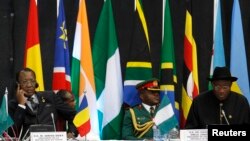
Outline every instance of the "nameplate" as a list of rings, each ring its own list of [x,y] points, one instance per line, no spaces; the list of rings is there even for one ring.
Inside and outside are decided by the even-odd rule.
[[[30,136],[30,140],[33,141],[67,141],[67,137],[66,132],[31,132]]]
[[[206,129],[182,129],[184,130],[180,130],[180,137],[181,141],[208,141],[208,130]]]

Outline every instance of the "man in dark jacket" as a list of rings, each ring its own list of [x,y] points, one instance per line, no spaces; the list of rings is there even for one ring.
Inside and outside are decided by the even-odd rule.
[[[212,78],[207,79],[212,82],[213,90],[207,91],[198,95],[193,101],[190,109],[186,123],[185,128],[207,128],[207,125],[216,124],[225,124],[229,125],[242,124],[250,124],[250,111],[249,104],[246,98],[242,95],[238,93],[231,91],[231,87],[233,82],[237,80],[237,78],[232,76],[228,68],[224,67],[216,67],[213,74]]]
[[[73,123],[74,116],[76,115],[76,111],[71,107],[64,103],[60,97],[56,95],[53,91],[42,91],[38,92],[34,90],[39,87],[36,80],[36,76],[34,71],[28,68],[24,68],[18,72],[16,77],[17,83],[16,95],[16,99],[9,101],[9,113],[14,121],[14,131],[17,136],[21,133],[22,139],[25,134],[29,132],[30,125],[41,124],[50,125],[54,126],[56,121],[59,116],[69,121],[69,127],[67,132],[77,136],[77,132],[76,128]],[[26,138],[29,136],[28,133]]]

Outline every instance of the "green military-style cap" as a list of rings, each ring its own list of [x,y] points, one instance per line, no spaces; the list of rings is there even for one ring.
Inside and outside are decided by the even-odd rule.
[[[145,90],[156,91],[160,91],[159,80],[160,79],[155,78],[151,78],[151,79],[143,81],[137,84],[136,87],[137,90],[144,90],[147,89]]]

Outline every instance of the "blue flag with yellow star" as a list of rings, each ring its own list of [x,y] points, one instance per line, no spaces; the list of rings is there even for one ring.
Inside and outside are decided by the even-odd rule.
[[[57,90],[64,89],[70,91],[71,91],[71,84],[70,69],[69,50],[67,32],[66,23],[64,9],[63,0],[59,0],[58,7],[58,13],[57,24],[56,37],[55,50],[54,63],[53,76],[52,89],[55,91],[59,91]]]

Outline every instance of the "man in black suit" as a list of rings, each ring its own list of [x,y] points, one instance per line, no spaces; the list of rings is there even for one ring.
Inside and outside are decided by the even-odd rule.
[[[61,98],[52,91],[39,91],[39,92],[35,90],[38,86],[36,78],[35,72],[29,68],[24,68],[18,72],[16,77],[17,83],[16,95],[16,99],[9,101],[9,113],[14,121],[14,131],[17,136],[22,132],[22,137],[29,132],[30,125],[40,124],[53,125],[57,121],[58,117],[62,117],[69,122],[68,132],[76,136],[78,134],[76,128],[73,123],[73,119],[77,112],[71,107],[64,103]]]
[[[237,81],[237,77],[232,76],[230,70],[226,67],[215,67],[212,78],[208,77],[208,80],[212,82],[213,89],[202,93],[195,97],[190,108],[186,123],[185,128],[190,129],[196,129],[205,128],[209,125],[217,124],[238,125],[250,124],[250,111],[249,104],[245,96],[235,92],[231,91],[232,83]]]

